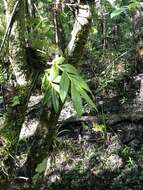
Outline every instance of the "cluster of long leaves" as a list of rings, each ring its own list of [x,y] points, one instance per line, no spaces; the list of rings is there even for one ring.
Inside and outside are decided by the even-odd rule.
[[[123,13],[127,14],[128,12],[133,10],[138,9],[141,7],[140,1],[136,0],[131,0],[128,5],[124,6],[121,6],[117,3],[116,5],[116,1],[108,0],[107,0],[111,5],[113,9],[113,11],[112,11],[110,16],[112,17],[110,18],[113,18],[122,14]]]
[[[96,108],[95,105],[90,97],[91,96],[91,92],[87,84],[86,83],[79,74],[75,67],[69,64],[64,64],[64,59],[63,57],[59,57],[52,62],[51,67],[51,68],[46,70],[42,81],[42,90],[43,90],[45,94],[44,98],[43,103],[48,105],[50,108],[51,106],[54,108],[55,112],[58,112],[60,108],[60,105],[63,104],[68,96],[72,98],[71,99],[73,103],[74,108],[79,116],[80,115],[82,114],[83,107],[82,102],[83,104],[83,98],[86,103],[88,103],[92,108]]]

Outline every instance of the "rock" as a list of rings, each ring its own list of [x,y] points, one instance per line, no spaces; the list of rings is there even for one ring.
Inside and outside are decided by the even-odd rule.
[[[106,167],[112,170],[112,171],[117,169],[121,167],[123,164],[122,158],[120,157],[118,156],[120,155],[113,154],[107,158],[106,163]]]
[[[64,106],[61,112],[59,119],[59,121],[62,121],[67,119],[75,115],[76,113],[73,107],[72,102],[69,102],[67,101]]]
[[[108,146],[106,151],[108,155],[112,155],[110,154],[117,152],[121,149],[121,143],[119,138],[118,135],[113,136],[110,140],[110,144]]]

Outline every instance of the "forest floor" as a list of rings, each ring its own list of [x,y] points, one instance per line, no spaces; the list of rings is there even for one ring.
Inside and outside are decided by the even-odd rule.
[[[113,113],[119,115],[121,114],[114,108],[118,108],[117,101],[113,101],[110,106],[110,102],[105,101],[105,108],[102,112],[103,119],[99,124],[96,120],[90,121],[86,121],[75,120],[65,123],[60,129],[59,134],[55,140],[55,146],[53,153],[47,163],[47,169],[45,175],[45,182],[43,185],[43,190],[116,190],[120,189],[125,190],[143,190],[143,119],[135,120],[131,118],[123,120],[122,119],[112,124],[106,124],[106,113],[110,111],[109,116],[113,110]],[[61,119],[68,117],[74,113],[69,102],[65,107],[61,115]],[[133,108],[125,106],[123,115],[127,115],[129,111],[134,112],[135,108],[130,104]],[[35,178],[39,177],[43,162],[37,169],[38,174]],[[140,108],[135,101],[138,110]]]
[[[59,137],[59,140],[57,146],[61,143],[62,146],[61,149],[59,147],[59,153],[55,155],[55,159],[52,166],[49,161],[49,168],[47,168],[46,182],[44,188],[46,190],[78,190],[82,189],[89,190],[116,190],[120,189],[125,190],[143,190],[143,123],[126,122],[122,122],[112,127],[108,126],[103,132],[101,129],[103,125],[96,125],[94,122],[92,127],[85,124],[83,124],[83,128],[80,133],[74,132],[74,134],[70,133],[63,137]]]
[[[86,121],[82,122],[76,121],[66,123],[66,125],[57,130],[57,136],[55,139],[55,144],[53,152],[47,162],[45,177],[45,181],[41,190],[112,190],[116,190],[120,189],[125,190],[143,190],[143,120],[121,120],[112,125],[106,124],[105,119],[107,111],[119,114],[116,108],[120,108],[109,103],[109,105],[106,100],[104,108],[106,109],[100,111],[103,113],[103,120],[99,123],[95,121]],[[39,112],[41,96],[40,97],[30,102],[34,102],[29,107],[29,112],[27,126],[31,126],[35,122],[34,118]],[[67,103],[61,115],[60,120],[65,119],[75,114],[70,103]],[[33,179],[33,183],[41,175],[45,160],[37,168],[37,175]],[[22,139],[26,135],[30,135],[35,131],[23,130],[21,137]],[[125,107],[124,114],[129,113]],[[33,116],[33,119],[29,116]]]

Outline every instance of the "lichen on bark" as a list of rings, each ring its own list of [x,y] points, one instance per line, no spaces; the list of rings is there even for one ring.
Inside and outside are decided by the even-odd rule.
[[[25,118],[25,114],[27,109],[29,99],[30,99],[31,94],[34,87],[33,83],[35,82],[35,77],[37,76],[37,72],[36,74],[31,76],[31,78],[27,78],[26,73],[27,68],[28,69],[29,65],[27,64],[25,46],[25,31],[24,33],[25,27],[25,0],[20,0],[16,11],[11,29],[10,35],[8,41],[8,56],[10,61],[11,75],[13,75],[15,79],[14,84],[11,83],[11,79],[9,78],[7,82],[7,86],[8,86],[12,89],[12,93],[8,93],[8,100],[6,103],[6,113],[5,120],[3,126],[3,127],[0,132],[5,137],[11,142],[11,153],[13,153],[16,148],[16,144],[18,143],[20,131]],[[6,24],[8,25],[9,20],[14,7],[16,2],[18,1],[14,0],[6,0],[8,1],[4,1],[5,5],[6,13]],[[14,106],[12,105],[12,101],[15,96],[17,96],[19,100],[18,104]]]

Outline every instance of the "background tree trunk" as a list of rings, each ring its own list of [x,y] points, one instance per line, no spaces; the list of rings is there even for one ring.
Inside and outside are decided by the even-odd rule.
[[[27,62],[26,48],[25,37],[25,10],[26,9],[25,0],[20,0],[18,4],[16,11],[13,18],[12,26],[10,26],[10,33],[8,41],[8,52],[10,63],[9,69],[11,74],[7,82],[7,87],[5,95],[6,105],[6,115],[5,119],[4,124],[0,132],[3,137],[7,139],[10,143],[9,153],[11,162],[9,170],[9,175],[10,179],[13,176],[15,167],[15,160],[13,159],[15,155],[21,129],[23,123],[25,118],[25,114],[27,110],[28,103],[33,89],[35,80],[37,73],[32,74],[29,76],[27,76],[27,71],[29,70],[29,66]],[[17,2],[16,0],[8,0],[4,1],[6,12],[6,20],[7,26],[12,15],[13,10]],[[13,102],[15,97],[18,99],[17,103]]]

